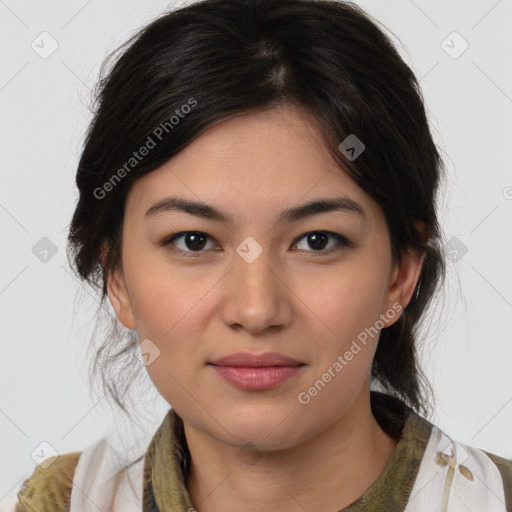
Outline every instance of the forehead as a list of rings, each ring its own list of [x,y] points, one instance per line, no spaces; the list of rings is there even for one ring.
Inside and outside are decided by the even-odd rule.
[[[376,204],[340,167],[329,151],[312,116],[298,108],[286,105],[262,112],[243,114],[224,121],[209,129],[193,141],[183,150],[163,165],[134,182],[127,199],[127,209],[142,216],[152,204],[168,196],[181,196],[193,200],[218,205],[236,215],[253,215],[264,210],[279,211],[296,204],[323,197],[347,197],[363,205],[370,214],[375,213]]]

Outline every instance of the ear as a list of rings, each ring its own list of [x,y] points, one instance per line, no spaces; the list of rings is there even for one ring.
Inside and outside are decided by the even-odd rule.
[[[116,268],[107,276],[107,290],[109,298],[118,319],[126,328],[133,330],[137,327],[136,326],[131,303],[124,275],[124,272],[122,268]],[[104,263],[104,251],[102,254],[102,260]]]
[[[391,273],[386,300],[386,311],[401,312],[410,302],[420,275],[423,263],[425,257],[425,253],[417,254],[419,253],[407,252],[401,254],[401,263],[396,263]],[[388,320],[387,315],[383,312],[386,319],[383,319],[385,327],[389,327],[399,319],[400,315],[393,314]],[[423,232],[423,223],[417,223],[417,228]]]

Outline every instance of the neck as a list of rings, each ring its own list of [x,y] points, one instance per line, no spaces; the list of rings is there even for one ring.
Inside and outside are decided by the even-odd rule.
[[[249,464],[239,456],[240,448],[229,446],[194,428],[185,421],[184,426],[191,459],[187,488],[193,503],[199,512],[258,512],[265,510],[324,512],[328,510],[341,510],[357,500],[381,475],[396,446],[396,442],[381,429],[371,412],[368,388],[358,396],[352,406],[340,419],[318,435],[301,444],[285,450],[258,453],[254,464]]]

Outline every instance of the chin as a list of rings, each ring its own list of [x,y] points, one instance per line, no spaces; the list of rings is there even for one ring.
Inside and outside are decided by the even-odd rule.
[[[288,412],[283,413],[283,408],[279,407],[280,415],[278,412],[270,411],[266,407],[265,412],[259,411],[257,407],[253,407],[251,413],[246,413],[242,416],[237,413],[225,415],[222,423],[231,436],[226,437],[226,431],[222,430],[220,433],[226,443],[240,448],[246,445],[251,445],[261,450],[268,451],[287,448],[293,446],[299,442],[301,438],[307,437],[307,434],[303,431],[304,425]],[[300,432],[296,431],[300,427]]]
[[[255,450],[265,452],[269,452],[286,449],[294,446],[298,443],[289,437],[291,436],[281,434],[275,436],[271,434],[267,435],[260,431],[249,431],[251,430],[241,433],[237,433],[237,436],[226,439],[226,444],[228,444],[243,451],[250,450]]]

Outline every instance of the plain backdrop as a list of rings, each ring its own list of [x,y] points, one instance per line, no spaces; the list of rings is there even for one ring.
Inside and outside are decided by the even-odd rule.
[[[86,351],[98,303],[93,293],[82,289],[70,270],[65,252],[67,229],[77,198],[75,172],[87,125],[91,118],[91,92],[104,57],[146,23],[176,4],[168,1],[100,0],[0,0],[0,229],[0,307],[3,330],[0,363],[0,511],[9,509],[23,480],[35,469],[37,453],[46,453],[49,445],[60,453],[82,450],[125,422],[117,411],[111,413],[104,399],[92,396],[87,383],[88,358]],[[457,440],[512,458],[512,269],[512,0],[491,0],[368,0],[355,2],[388,28],[401,54],[420,80],[434,136],[447,165],[448,177],[440,204],[441,222],[450,251],[445,292],[425,336],[421,360],[435,392],[436,404],[432,421]],[[150,401],[151,394],[138,398],[147,407],[147,426],[139,434],[140,448],[144,448],[169,407],[163,400]],[[41,248],[49,251],[42,259]]]

